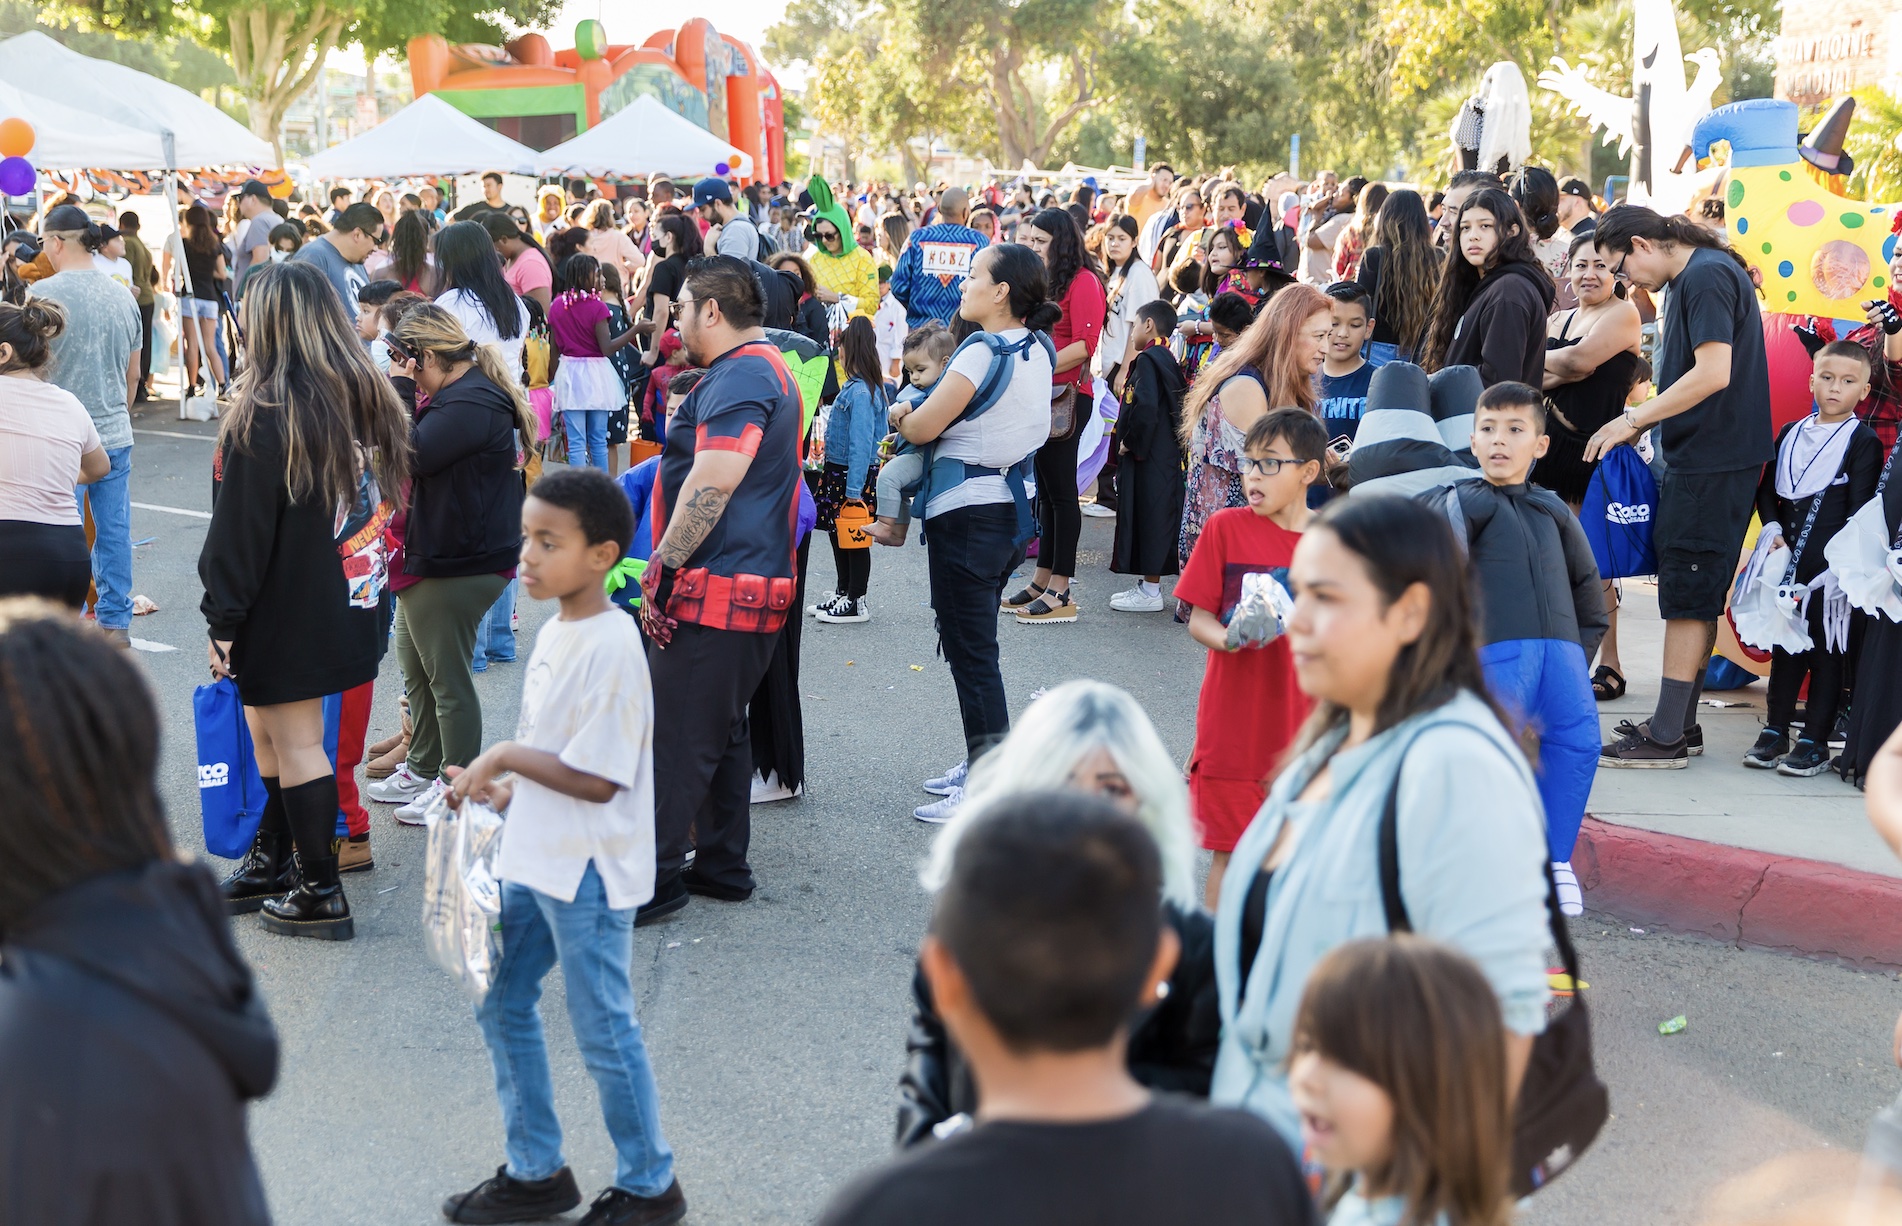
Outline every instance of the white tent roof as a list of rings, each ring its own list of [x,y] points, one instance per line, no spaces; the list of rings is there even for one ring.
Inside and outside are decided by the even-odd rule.
[[[0,42],[0,81],[121,125],[155,134],[160,142],[159,156],[138,162],[95,162],[94,167],[120,170],[187,169],[229,165],[272,167],[278,162],[272,146],[221,111],[182,88],[120,64],[80,55],[41,32],[31,31]],[[164,146],[168,136],[172,145],[168,159]]]
[[[33,126],[36,141],[27,158],[37,170],[71,170],[97,168],[138,169],[163,165],[159,139],[152,133],[127,127],[45,97],[25,92],[4,80],[0,80],[0,118],[21,118]]]
[[[751,177],[753,158],[649,96],[644,96],[576,137],[537,156],[540,173],[596,176],[666,174],[712,176],[718,163],[725,162],[736,176]]]
[[[509,173],[534,174],[538,153],[479,122],[433,94],[427,94],[361,135],[314,155],[306,162],[309,173],[318,178],[388,178],[412,175],[455,175],[494,169]]]

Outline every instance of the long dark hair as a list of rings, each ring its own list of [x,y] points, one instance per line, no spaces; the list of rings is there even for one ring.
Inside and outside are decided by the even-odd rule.
[[[1133,215],[1126,213],[1118,213],[1110,217],[1106,225],[1120,230],[1133,240],[1140,240],[1140,224]],[[1108,275],[1114,277],[1127,274],[1129,268],[1141,259],[1139,247],[1133,243],[1129,257],[1120,267],[1111,267],[1107,269]],[[1105,258],[1107,263],[1107,244],[1105,243]]]
[[[1508,192],[1519,205],[1528,225],[1540,241],[1550,239],[1558,230],[1560,223],[1558,215],[1559,193],[1557,180],[1549,170],[1535,166],[1523,166],[1510,182]]]
[[[1065,209],[1043,209],[1031,219],[1031,224],[1051,237],[1047,256],[1049,297],[1060,302],[1065,298],[1075,277],[1084,270],[1098,276],[1094,260],[1084,247],[1083,236],[1073,217]]]
[[[1394,332],[1403,355],[1418,354],[1432,314],[1433,301],[1446,255],[1434,244],[1432,223],[1420,193],[1407,188],[1391,192],[1373,220],[1369,246],[1382,248],[1374,307],[1375,318],[1384,321]]]
[[[1451,228],[1451,249],[1443,265],[1435,299],[1432,321],[1421,364],[1431,371],[1442,366],[1462,317],[1479,290],[1483,277],[1509,264],[1523,264],[1534,278],[1546,288],[1549,303],[1553,288],[1551,278],[1531,247],[1531,230],[1513,197],[1500,188],[1484,188],[1472,194],[1461,206]],[[1460,249],[1460,227],[1467,213],[1482,210],[1495,219],[1498,242],[1484,271],[1473,266]]]
[[[429,229],[420,212],[411,210],[400,215],[393,228],[391,250],[394,260],[395,278],[406,286],[424,285],[431,270],[428,262],[429,248]]]
[[[1426,623],[1419,637],[1399,650],[1375,719],[1375,735],[1470,690],[1496,713],[1477,655],[1476,608],[1462,553],[1445,519],[1414,500],[1395,495],[1359,495],[1331,500],[1310,524],[1309,531],[1327,531],[1359,558],[1370,581],[1379,589],[1385,606],[1390,606],[1416,583],[1425,586],[1430,598]],[[1349,719],[1348,709],[1321,699],[1288,753],[1291,759]]]
[[[437,234],[435,252],[443,292],[461,290],[476,298],[489,316],[499,337],[510,340],[522,332],[521,306],[516,295],[505,279],[500,256],[486,227],[478,221],[452,223]]]
[[[1015,243],[993,244],[980,251],[977,258],[988,258],[988,273],[994,283],[1006,285],[1009,289],[1008,308],[1012,317],[1021,321],[1025,327],[1035,331],[1047,331],[1062,318],[1062,308],[1049,297],[1049,280],[1043,260],[1027,246]]]
[[[659,229],[674,240],[671,254],[689,260],[700,256],[703,252],[702,237],[697,227],[686,215],[679,213],[662,213],[658,219]]]
[[[142,670],[96,631],[83,628],[69,609],[35,597],[0,599],[0,716],[6,732],[0,743],[0,790],[9,800],[0,825],[0,935],[13,928],[42,901],[82,881],[175,856],[156,783],[160,738],[159,713]]]
[[[188,253],[202,257],[218,255],[223,247],[218,237],[216,219],[209,209],[201,203],[194,202],[184,209],[181,215],[180,236],[182,245]]]
[[[847,380],[859,379],[865,382],[870,390],[877,391],[883,387],[884,377],[879,357],[876,333],[869,319],[862,315],[854,315],[841,335],[839,343],[839,359]]]
[[[1653,245],[1678,244],[1721,251],[1748,272],[1748,265],[1741,256],[1713,233],[1682,215],[1666,217],[1644,206],[1620,205],[1607,210],[1599,219],[1593,234],[1596,244],[1601,250],[1619,255],[1630,254],[1632,238],[1642,238]]]

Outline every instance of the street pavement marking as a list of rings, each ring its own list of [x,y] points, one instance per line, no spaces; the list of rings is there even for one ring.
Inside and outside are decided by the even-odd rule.
[[[210,512],[132,501],[129,505],[135,508],[173,514],[207,520],[213,518]]]
[[[154,641],[136,637],[131,637],[130,642],[131,646],[137,650],[154,653],[174,652],[180,650],[174,646]]]
[[[216,443],[217,435],[209,435],[191,434],[182,432],[133,427],[132,431],[135,435],[140,434],[161,437],[211,442]]]

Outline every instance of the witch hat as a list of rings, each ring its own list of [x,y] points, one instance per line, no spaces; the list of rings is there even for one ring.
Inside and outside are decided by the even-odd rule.
[[[1854,167],[1853,158],[1845,151],[1844,142],[1849,131],[1856,104],[1854,97],[1845,95],[1827,112],[1819,123],[1803,140],[1799,147],[1799,153],[1804,160],[1831,175],[1851,175]]]

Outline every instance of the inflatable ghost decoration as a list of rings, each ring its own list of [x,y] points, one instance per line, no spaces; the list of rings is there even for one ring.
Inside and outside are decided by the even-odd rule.
[[[1530,158],[1530,103],[1525,79],[1516,62],[1500,61],[1488,68],[1477,92],[1464,103],[1456,115],[1450,134],[1463,169],[1484,169],[1504,176]]]

